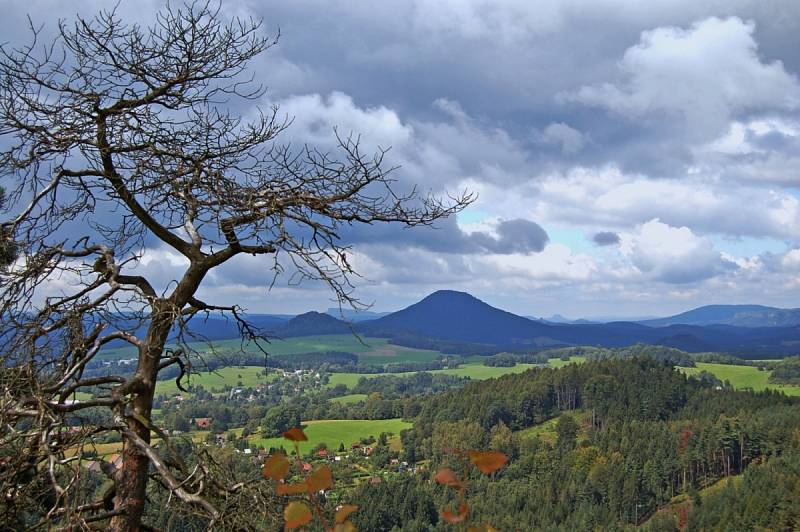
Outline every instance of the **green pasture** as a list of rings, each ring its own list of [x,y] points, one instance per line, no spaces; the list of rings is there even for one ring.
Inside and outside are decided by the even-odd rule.
[[[585,362],[586,358],[582,356],[574,356],[567,360],[563,360],[559,358],[550,358],[548,361],[548,366],[552,368],[559,368],[575,363],[579,364]]]
[[[331,401],[337,403],[346,404],[350,404],[355,403],[366,400],[368,396],[367,394],[349,394],[338,397],[332,398]]]
[[[518,431],[517,435],[523,438],[531,438],[538,437],[542,440],[551,444],[555,444],[557,439],[556,426],[558,422],[558,415],[534,426]],[[564,414],[571,416],[578,424],[581,427],[577,436],[578,440],[588,437],[588,428],[590,420],[589,412],[582,410],[569,411]]]
[[[768,383],[771,371],[759,371],[758,367],[710,363],[697,363],[695,368],[688,368],[680,367],[679,370],[688,375],[695,375],[705,370],[713,374],[722,381],[728,380],[734,388],[738,389],[749,388],[758,391],[769,389],[779,390],[790,396],[800,396],[800,386],[783,385]]]
[[[259,366],[229,366],[210,372],[199,372],[183,379],[181,383],[187,390],[190,386],[202,386],[207,392],[218,393],[223,391],[225,385],[237,388],[239,381],[243,387],[254,387],[261,383],[274,380],[277,376],[273,369],[268,369],[267,377],[263,375],[264,368]],[[156,388],[156,395],[163,394],[170,396],[179,393],[175,379],[158,381]]]
[[[329,449],[336,450],[342,443],[349,449],[351,444],[369,436],[373,436],[377,439],[382,432],[391,433],[398,435],[401,430],[411,428],[412,424],[398,418],[383,420],[323,420],[307,421],[303,423],[303,430],[309,440],[300,444],[300,451],[304,454],[320,443],[325,443]],[[249,438],[250,445],[261,445],[267,448],[273,447],[278,448],[282,446],[288,451],[292,449],[292,443],[282,438],[254,438]]]

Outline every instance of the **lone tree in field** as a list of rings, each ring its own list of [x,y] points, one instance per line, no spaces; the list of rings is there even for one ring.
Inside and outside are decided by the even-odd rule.
[[[244,486],[227,484],[203,461],[190,472],[176,452],[167,459],[151,443],[151,431],[166,436],[150,420],[158,372],[174,365],[183,369],[191,362],[184,333],[189,320],[215,311],[238,319],[243,337],[256,340],[260,333],[247,325],[238,309],[203,302],[196,296],[206,274],[242,253],[264,257],[265,273],[291,267],[293,275],[326,283],[341,302],[354,304],[347,246],[337,236],[343,225],[392,222],[408,226],[425,225],[463,209],[473,198],[465,195],[443,199],[395,190],[381,153],[364,155],[354,137],[341,137],[335,151],[283,146],[278,137],[288,124],[273,109],[252,114],[256,119],[246,122],[231,106],[263,96],[246,70],[250,61],[273,45],[254,20],[226,20],[218,10],[196,4],[163,10],[149,29],[124,23],[113,11],[60,26],[55,40],[39,43],[40,32],[32,28],[33,43],[22,48],[2,47],[0,55],[0,176],[7,184],[11,213],[1,229],[17,243],[18,261],[1,277],[0,444],[1,521],[28,526],[98,526],[118,530],[141,530],[149,474],[170,496],[215,523],[225,519],[227,510],[212,501],[229,501]],[[104,464],[108,487],[87,490],[81,461],[91,438],[117,433],[124,445],[120,470]],[[165,245],[186,258],[187,266],[163,292],[135,268],[145,249]],[[133,375],[98,373],[91,360],[110,342],[130,344],[138,355]],[[97,391],[91,400],[71,401],[77,391]],[[178,348],[165,348],[174,334]],[[58,279],[58,290],[47,288]]]

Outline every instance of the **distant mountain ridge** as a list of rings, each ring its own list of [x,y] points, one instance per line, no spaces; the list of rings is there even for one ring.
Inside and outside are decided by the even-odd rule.
[[[757,305],[708,305],[687,311],[673,316],[655,319],[638,321],[638,323],[653,327],[662,327],[679,324],[704,326],[711,325],[727,325],[739,327],[788,327],[800,325],[800,308],[786,309]]]
[[[800,352],[800,327],[795,325],[784,327],[748,327],[721,325],[668,324],[662,327],[630,322],[615,322],[600,324],[557,324],[534,320],[495,308],[467,293],[443,290],[433,293],[411,306],[378,319],[359,323],[354,326],[359,333],[392,338],[395,343],[402,343],[410,339],[419,346],[419,338],[437,339],[448,342],[461,342],[483,346],[492,346],[496,349],[523,350],[562,346],[578,346],[624,347],[637,343],[668,346],[692,352],[715,351],[733,353],[752,358],[777,356]]]
[[[308,312],[288,319],[283,315],[248,315],[247,319],[263,332],[278,338],[351,333],[388,338],[395,344],[454,353],[493,353],[501,351],[532,351],[554,347],[591,346],[615,348],[641,343],[677,348],[689,352],[718,351],[748,358],[773,358],[800,353],[800,309],[780,309],[755,305],[714,305],[703,307],[670,317],[634,322],[593,323],[589,322],[555,323],[539,319],[521,316],[494,307],[467,293],[448,290],[440,290],[401,310],[366,321],[344,321],[326,313]],[[213,340],[239,337],[239,331],[235,320],[212,317],[206,319],[198,317],[189,322],[189,331]]]

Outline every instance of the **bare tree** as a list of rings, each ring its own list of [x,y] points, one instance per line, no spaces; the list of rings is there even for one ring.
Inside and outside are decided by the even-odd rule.
[[[170,495],[216,522],[225,512],[212,502],[212,491],[233,493],[242,486],[226,486],[209,466],[188,471],[174,452],[169,460],[151,444],[151,432],[165,436],[151,419],[157,375],[166,367],[191,363],[183,332],[191,319],[213,312],[227,313],[240,322],[242,336],[256,341],[260,333],[247,324],[236,306],[218,306],[201,301],[196,294],[208,273],[240,254],[262,256],[275,275],[290,267],[294,276],[324,282],[341,302],[355,304],[348,248],[338,235],[344,225],[386,222],[409,226],[426,225],[460,210],[472,201],[470,194],[442,199],[415,192],[399,194],[383,161],[384,152],[363,154],[355,137],[340,137],[336,150],[294,149],[275,140],[288,124],[275,109],[261,110],[248,122],[232,109],[235,102],[261,98],[263,91],[247,74],[248,62],[276,43],[262,35],[259,20],[227,20],[209,4],[164,9],[149,29],[124,23],[114,11],[60,25],[56,39],[41,44],[41,32],[32,26],[32,44],[15,49],[5,46],[0,50],[0,135],[6,148],[0,155],[0,172],[17,183],[8,193],[13,215],[1,228],[18,243],[19,259],[3,278],[0,377],[0,447],[7,451],[0,464],[6,519],[27,519],[27,525],[100,526],[114,530],[140,530],[145,504],[149,470]],[[121,469],[102,464],[111,484],[93,501],[80,466],[91,436],[118,432],[124,445]],[[167,246],[184,257],[188,265],[163,292],[135,268],[146,247]],[[112,342],[124,342],[135,350],[137,361],[133,375],[87,373],[95,356]],[[91,400],[73,401],[76,391],[98,389]],[[55,278],[72,287],[56,293],[46,288]],[[178,329],[177,348],[166,348],[171,332]],[[38,504],[38,511],[25,510],[24,504]],[[141,324],[144,335],[133,334]]]

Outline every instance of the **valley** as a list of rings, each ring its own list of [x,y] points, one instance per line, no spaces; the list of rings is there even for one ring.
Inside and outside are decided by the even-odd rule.
[[[800,531],[800,6],[799,0],[492,2],[482,1],[345,2],[163,1],[71,2],[3,2],[0,86],[0,531],[217,532],[723,532]]]

